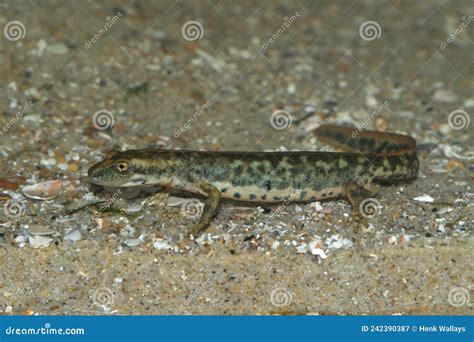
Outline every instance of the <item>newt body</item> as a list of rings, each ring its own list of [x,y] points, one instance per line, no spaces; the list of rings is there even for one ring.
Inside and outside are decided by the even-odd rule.
[[[369,192],[363,188],[374,183],[391,183],[416,177],[419,168],[415,140],[408,136],[390,133],[367,131],[358,132],[348,127],[325,125],[315,130],[315,135],[324,142],[341,147],[348,152],[315,152],[311,151],[285,152],[256,152],[200,151],[147,149],[109,152],[104,160],[91,167],[88,173],[90,182],[103,186],[120,187],[158,185],[203,195],[208,197],[201,220],[192,232],[196,234],[205,229],[216,212],[220,198],[226,198],[239,201],[266,203],[311,201],[347,196],[354,208]]]

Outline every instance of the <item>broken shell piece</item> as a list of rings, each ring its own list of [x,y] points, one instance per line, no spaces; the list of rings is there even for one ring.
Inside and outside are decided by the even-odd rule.
[[[19,244],[21,248],[25,243],[27,241],[27,237],[22,235],[18,235],[20,236],[15,237],[14,241]]]
[[[352,247],[353,243],[349,239],[343,238],[342,238],[333,239],[333,240],[327,244],[329,245],[327,246],[329,250],[336,249],[344,248],[348,248]]]
[[[57,231],[46,226],[37,226],[39,227],[25,229],[32,235],[39,235],[44,236],[49,235],[53,235],[58,232]]]
[[[321,206],[320,202],[316,201],[311,203],[311,208],[318,212],[319,212],[323,210],[322,204]]]
[[[397,243],[397,237],[393,235],[388,239],[388,243],[394,245]]]
[[[422,202],[431,203],[435,202],[434,201],[433,197],[432,197],[428,195],[424,195],[416,197],[415,196],[414,200]]]
[[[41,248],[46,247],[54,240],[51,238],[43,236],[35,235],[36,236],[28,237],[28,239],[30,243],[33,248]]]
[[[306,253],[308,249],[308,245],[305,243],[304,243],[301,245],[296,247],[297,251],[297,253],[302,254]]]
[[[134,205],[129,205],[127,208],[127,212],[130,213],[137,213],[144,209],[143,208],[140,204],[132,204]]]
[[[139,239],[126,239],[124,242],[125,245],[129,247],[135,247],[141,244],[143,241]]]
[[[320,239],[315,239],[308,243],[309,250],[311,253],[312,254],[318,256],[322,259],[326,259],[327,257],[327,256],[323,249],[319,247],[322,247],[322,243]]]
[[[81,230],[75,229],[69,232],[64,236],[64,240],[75,241],[76,241],[80,240],[82,235],[80,231]]]
[[[26,186],[22,188],[22,191],[25,196],[32,199],[43,200],[47,200],[55,198],[60,192],[63,183],[59,180],[52,180],[54,181],[49,181],[35,184]]]
[[[310,252],[314,255],[318,256],[322,259],[326,259],[327,257],[326,253],[322,249],[318,248],[310,247]]]
[[[460,153],[461,147],[457,146],[453,146],[445,144],[441,144],[440,146],[442,149],[447,158],[453,158],[461,160],[474,160],[474,152],[468,151],[464,154]]]
[[[172,247],[166,240],[158,238],[153,244],[153,246],[154,248],[159,250],[164,249],[171,249]]]

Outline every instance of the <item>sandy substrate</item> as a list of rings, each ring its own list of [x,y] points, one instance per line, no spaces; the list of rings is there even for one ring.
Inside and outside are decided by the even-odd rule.
[[[0,202],[6,209],[0,212],[0,312],[7,314],[473,314],[473,150],[474,77],[472,55],[474,5],[470,1],[442,2],[327,1],[313,2],[192,2],[115,2],[101,3],[71,2],[60,6],[52,2],[21,1],[0,6],[0,24],[3,28],[15,25],[20,35],[6,29],[0,37]],[[366,230],[355,232],[350,224],[351,207],[343,200],[308,204],[248,207],[225,203],[209,229],[196,242],[184,239],[184,230],[195,222],[202,202],[174,196],[151,202],[143,192],[113,195],[84,183],[88,168],[101,159],[108,150],[153,147],[213,150],[329,150],[314,139],[311,130],[327,122],[408,134],[418,139],[421,173],[415,181],[383,187],[375,200],[376,212]],[[54,180],[51,199],[34,199],[26,186]],[[108,201],[110,211],[91,206],[70,214],[71,210],[99,201]],[[276,128],[271,115],[280,109],[289,121]],[[93,114],[104,114],[110,120],[101,128]],[[184,29],[192,21],[197,37]],[[375,36],[362,28],[370,24]]]
[[[432,239],[406,246],[401,245],[347,250],[330,256],[322,262],[306,255],[274,253],[243,253],[233,254],[225,247],[215,246],[192,255],[172,255],[157,252],[149,247],[133,253],[113,254],[117,244],[113,241],[92,246],[88,240],[71,246],[51,247],[45,250],[30,251],[29,255],[18,249],[10,251],[8,269],[22,270],[22,272],[2,272],[2,290],[5,300],[15,304],[15,308],[27,308],[36,312],[54,314],[100,314],[106,312],[121,314],[388,314],[472,314],[469,308],[446,305],[452,286],[472,283],[472,240],[447,238],[440,241]],[[103,299],[104,307],[94,303],[94,299]],[[2,255],[2,263],[8,256]]]

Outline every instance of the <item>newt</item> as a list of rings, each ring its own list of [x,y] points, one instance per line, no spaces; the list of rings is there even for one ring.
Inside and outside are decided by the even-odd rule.
[[[205,196],[205,205],[198,223],[188,232],[195,237],[207,228],[218,210],[221,199],[229,199],[251,203],[276,203],[309,202],[343,197],[349,201],[356,215],[362,200],[372,197],[375,184],[390,184],[415,178],[419,168],[415,139],[406,135],[374,131],[362,131],[349,127],[333,125],[323,125],[313,131],[316,137],[322,142],[340,148],[343,152],[298,151],[272,152],[242,151],[211,151],[148,149],[127,150],[122,152],[114,150],[107,153],[106,158],[88,169],[88,181],[94,184],[111,187],[160,186]]]

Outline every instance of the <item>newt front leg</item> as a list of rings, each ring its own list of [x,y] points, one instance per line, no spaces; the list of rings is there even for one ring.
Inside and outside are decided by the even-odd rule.
[[[207,197],[204,208],[198,223],[194,226],[193,226],[189,232],[189,235],[196,237],[209,226],[211,219],[216,215],[219,204],[221,198],[221,194],[218,189],[209,183],[201,182],[199,185],[200,189],[205,192]]]

